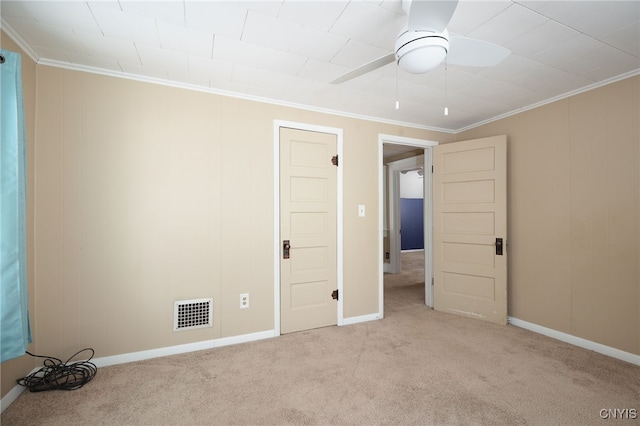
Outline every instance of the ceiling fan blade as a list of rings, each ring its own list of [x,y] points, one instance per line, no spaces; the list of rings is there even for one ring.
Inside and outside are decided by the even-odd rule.
[[[443,32],[448,25],[453,15],[458,4],[458,0],[411,0],[408,21],[408,30],[429,30],[437,32]]]
[[[450,45],[446,60],[448,64],[475,67],[490,67],[498,64],[511,54],[510,50],[502,46],[489,42],[481,40],[457,36],[450,36]]]
[[[344,74],[331,82],[331,84],[339,84],[374,70],[395,61],[395,53],[391,53],[379,58],[378,58],[355,69]]]

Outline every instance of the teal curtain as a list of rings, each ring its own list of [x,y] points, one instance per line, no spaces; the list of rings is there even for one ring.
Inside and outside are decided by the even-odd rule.
[[[26,260],[26,145],[21,70],[21,56],[17,53],[0,49],[0,131],[1,150],[0,155],[1,196],[0,201],[1,220],[0,235],[0,261],[1,265],[0,278],[0,340],[1,362],[24,355],[31,338],[28,310]]]

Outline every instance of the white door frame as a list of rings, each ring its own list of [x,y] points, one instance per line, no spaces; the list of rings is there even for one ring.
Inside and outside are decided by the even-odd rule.
[[[344,162],[342,153],[343,149],[343,129],[281,120],[274,120],[274,175],[273,179],[274,197],[274,232],[273,236],[274,262],[274,335],[278,337],[281,333],[280,312],[280,269],[281,251],[280,228],[280,128],[283,127],[316,132],[334,134],[337,141],[337,154],[339,158],[339,166],[337,172],[337,284],[339,296],[337,308],[337,326],[343,325],[343,207],[343,166]]]
[[[425,304],[433,308],[433,289],[431,284],[433,275],[433,255],[432,246],[433,242],[432,225],[432,175],[430,171],[432,167],[432,147],[438,145],[439,142],[384,134],[379,134],[378,143],[378,194],[379,240],[378,244],[379,250],[379,266],[378,270],[379,280],[379,313],[383,318],[384,308],[384,263],[382,257],[384,242],[384,225],[383,221],[384,213],[384,182],[383,143],[412,146],[424,149],[423,167],[425,171],[424,176],[424,199],[429,207],[424,209],[425,287]]]

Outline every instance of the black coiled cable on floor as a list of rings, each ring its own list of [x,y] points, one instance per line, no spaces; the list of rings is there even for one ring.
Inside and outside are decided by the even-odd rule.
[[[36,355],[26,352],[28,354],[34,357],[45,358],[44,366],[37,371],[23,378],[17,380],[18,384],[26,387],[32,392],[36,392],[52,390],[75,390],[80,388],[93,379],[97,371],[97,367],[89,361],[93,358],[95,351],[91,348],[85,348],[72,356],[64,363],[59,359],[51,357]],[[80,361],[69,364],[69,361],[84,351],[90,351],[91,355],[86,361]]]

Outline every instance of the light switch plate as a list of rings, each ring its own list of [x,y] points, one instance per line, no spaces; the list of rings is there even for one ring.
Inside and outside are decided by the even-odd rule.
[[[358,216],[361,217],[365,217],[365,205],[361,205],[363,204],[359,205],[358,206]]]

